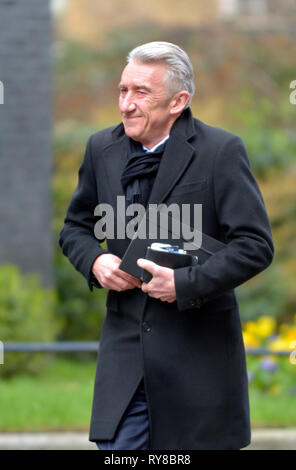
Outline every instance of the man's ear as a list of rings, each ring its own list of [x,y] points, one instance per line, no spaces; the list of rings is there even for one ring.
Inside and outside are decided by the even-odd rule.
[[[170,104],[170,114],[175,115],[175,114],[179,114],[182,112],[190,98],[190,95],[188,91],[184,90],[183,90],[179,92],[178,92],[173,98]]]

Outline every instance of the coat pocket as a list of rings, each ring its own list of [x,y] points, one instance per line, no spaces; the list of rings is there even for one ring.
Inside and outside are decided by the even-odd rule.
[[[205,179],[200,179],[189,183],[176,185],[173,189],[170,195],[170,196],[181,195],[187,193],[192,193],[205,190],[207,187],[207,180]]]

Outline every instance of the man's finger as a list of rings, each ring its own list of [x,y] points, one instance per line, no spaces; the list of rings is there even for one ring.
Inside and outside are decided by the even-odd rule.
[[[154,273],[155,275],[158,268],[158,265],[152,261],[140,258],[137,261],[138,266],[146,270],[152,274],[153,277]]]
[[[114,276],[113,278],[106,281],[104,287],[106,287],[106,288],[118,291],[122,291],[135,288],[136,287],[141,287],[138,285],[136,285],[129,282],[117,276]]]
[[[121,270],[119,268],[114,271],[115,275],[127,281],[133,283],[131,284],[137,285],[141,283],[139,279],[133,276],[126,272]]]
[[[143,282],[141,286],[141,288],[142,292],[147,293],[148,293],[148,290],[147,283],[145,283]]]

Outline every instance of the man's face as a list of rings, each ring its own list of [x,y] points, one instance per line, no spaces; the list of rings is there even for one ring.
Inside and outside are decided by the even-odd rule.
[[[172,124],[176,117],[171,115],[170,111],[172,98],[169,98],[167,89],[164,83],[164,79],[167,71],[166,65],[161,63],[156,63],[146,64],[134,61],[131,61],[125,68],[122,73],[120,85],[119,107],[125,131],[128,136],[148,147],[151,148],[168,135]]]

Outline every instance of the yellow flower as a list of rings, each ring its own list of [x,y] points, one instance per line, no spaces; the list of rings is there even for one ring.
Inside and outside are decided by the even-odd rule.
[[[272,317],[267,316],[263,316],[261,317],[260,317],[257,323],[257,336],[264,338],[271,336],[275,331],[276,322],[274,318]]]
[[[246,348],[258,347],[259,345],[259,343],[256,337],[251,333],[247,331],[243,331],[243,341]]]
[[[257,337],[258,338],[265,338],[271,336],[275,331],[276,322],[274,318],[269,316],[263,316],[259,318],[257,322],[251,321],[246,323],[244,328],[246,332]]]
[[[292,342],[290,341],[296,340],[296,325],[287,330],[283,335],[283,336],[286,340]]]
[[[275,341],[270,342],[270,344],[269,346],[271,350],[276,351],[289,350],[289,347],[290,343],[285,338],[279,337],[274,340]]]
[[[257,326],[256,322],[252,321],[250,321],[245,323],[244,328],[245,332],[247,332],[252,335],[256,335],[257,327]]]

